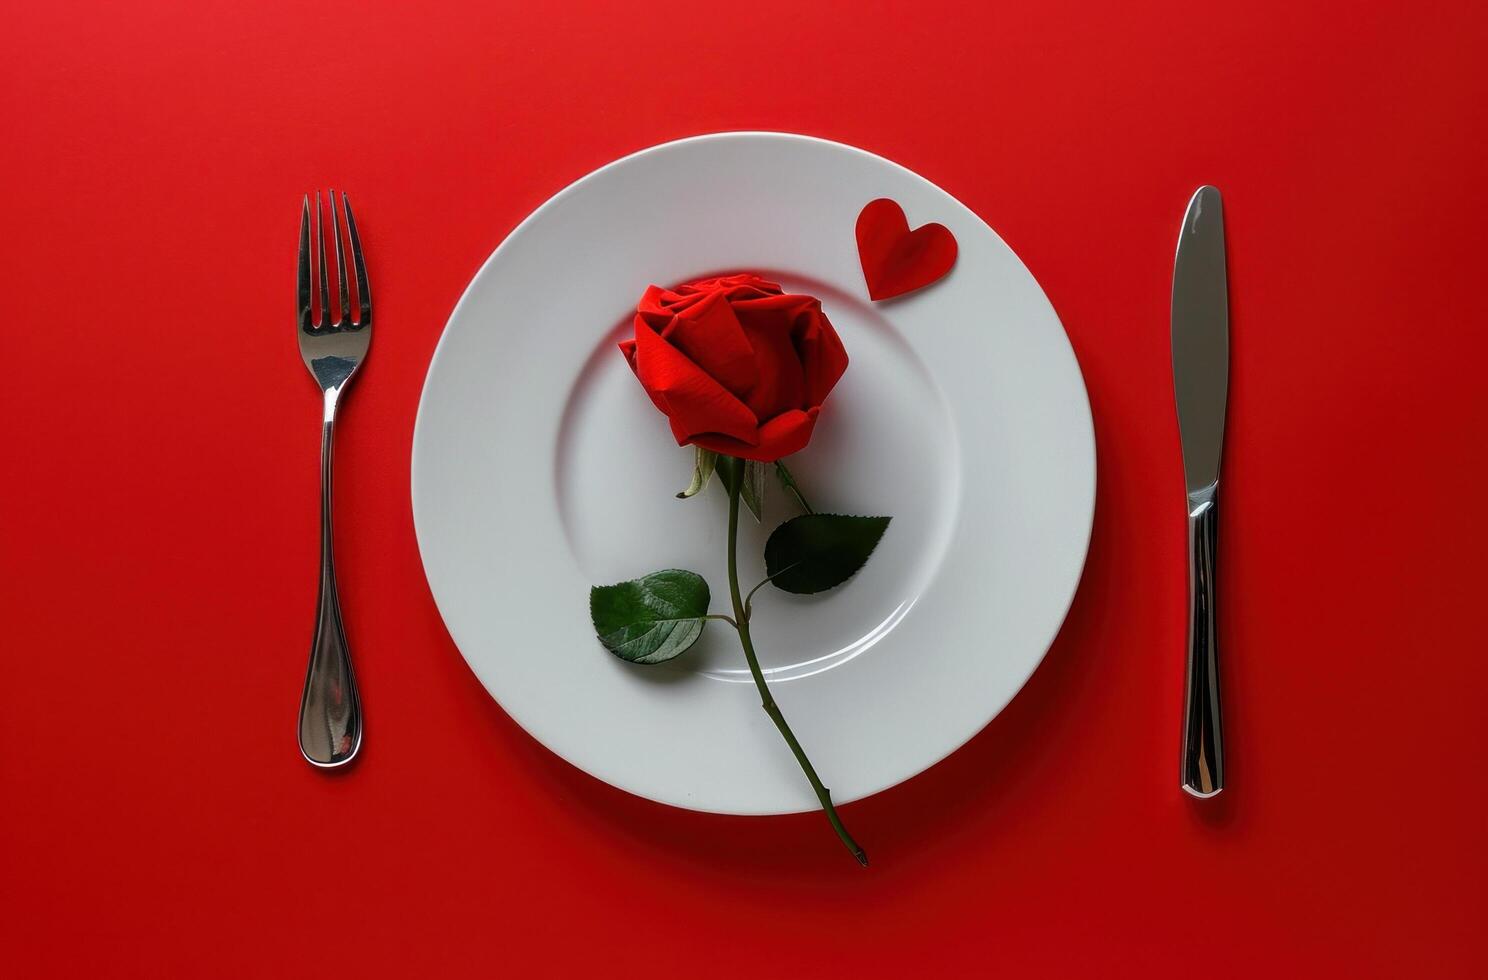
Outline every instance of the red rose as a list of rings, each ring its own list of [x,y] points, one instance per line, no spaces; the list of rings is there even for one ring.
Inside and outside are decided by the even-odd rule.
[[[806,447],[824,401],[849,362],[840,340],[814,296],[784,294],[780,286],[748,273],[700,280],[670,290],[651,285],[638,303],[634,339],[620,343],[621,349],[651,400],[668,418],[678,445],[692,444],[727,455],[768,463]]]

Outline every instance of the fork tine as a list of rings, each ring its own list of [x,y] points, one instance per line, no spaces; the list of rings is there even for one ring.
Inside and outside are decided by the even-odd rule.
[[[333,322],[330,318],[329,297],[327,275],[326,255],[323,224],[323,212],[320,193],[317,190],[315,223],[316,228],[318,272],[319,280],[320,326],[329,327]]]
[[[344,190],[342,196],[342,211],[346,221],[353,261],[358,296],[359,316],[357,322],[359,326],[369,324],[371,319],[370,310],[371,305],[370,288],[365,266],[362,249],[353,214]]]
[[[298,318],[300,329],[310,329],[312,296],[310,257],[310,216],[308,195],[305,195],[302,205],[302,217],[299,242],[297,280]]]
[[[338,325],[344,327],[350,325],[351,319],[346,266],[343,253],[341,225],[338,220],[334,189],[327,192],[330,209],[332,230],[339,288]]]

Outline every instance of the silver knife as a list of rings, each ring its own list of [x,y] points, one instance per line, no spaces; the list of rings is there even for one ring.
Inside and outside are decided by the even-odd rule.
[[[1228,300],[1222,205],[1218,189],[1203,185],[1190,200],[1177,244],[1171,302],[1171,340],[1174,383],[1187,490],[1190,591],[1187,661],[1180,783],[1187,792],[1201,798],[1213,797],[1224,788],[1224,760],[1217,662],[1214,583],[1218,487],[1227,395],[1228,357]]]

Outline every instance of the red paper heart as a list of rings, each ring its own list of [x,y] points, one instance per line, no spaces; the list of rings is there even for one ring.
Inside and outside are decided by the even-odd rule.
[[[856,235],[861,263],[870,297],[876,301],[904,294],[935,282],[949,272],[957,258],[957,243],[951,232],[941,224],[929,223],[911,231],[903,209],[893,199],[881,198],[870,202],[861,211],[856,224]]]

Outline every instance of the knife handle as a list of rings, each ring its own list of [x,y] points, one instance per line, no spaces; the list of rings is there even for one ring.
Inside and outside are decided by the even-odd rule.
[[[1188,495],[1188,535],[1190,570],[1190,596],[1181,778],[1183,788],[1195,797],[1208,798],[1218,794],[1224,787],[1224,762],[1216,640],[1214,579],[1217,531],[1217,484]]]

